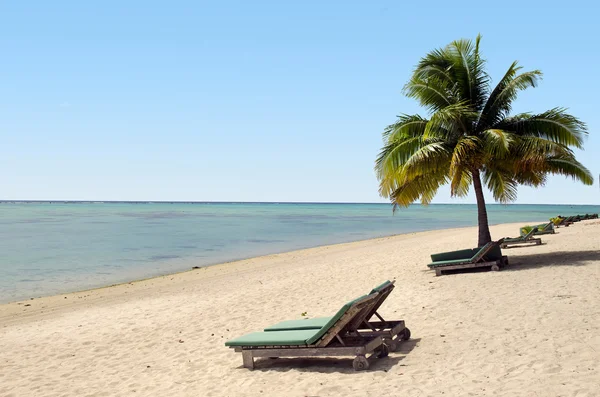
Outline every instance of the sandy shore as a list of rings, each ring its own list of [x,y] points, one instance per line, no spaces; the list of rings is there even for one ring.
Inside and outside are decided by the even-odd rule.
[[[593,220],[558,229],[557,235],[542,236],[545,245],[503,250],[510,259],[510,266],[501,272],[475,272],[435,277],[426,267],[430,253],[474,246],[476,228],[424,232],[261,257],[108,288],[8,304],[0,306],[0,396],[382,396],[600,396],[600,221]],[[343,303],[366,292],[386,279],[396,279],[396,288],[380,311],[388,318],[405,320],[414,337],[399,352],[372,362],[370,371],[354,372],[350,359],[286,359],[258,361],[254,372],[241,367],[241,355],[223,346],[226,340],[282,320],[296,318],[306,311],[310,317],[331,314]],[[493,226],[493,237],[515,236],[521,223]]]

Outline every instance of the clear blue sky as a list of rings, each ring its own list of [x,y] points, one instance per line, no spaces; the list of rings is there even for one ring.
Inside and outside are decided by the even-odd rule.
[[[540,69],[545,73],[541,86],[521,94],[514,111],[541,111],[563,105],[589,125],[590,136],[579,158],[597,177],[600,170],[600,112],[598,108],[600,49],[599,6],[592,2],[506,1],[501,2],[289,1],[59,1],[3,1],[0,6],[1,85],[0,106],[0,199],[43,199],[380,202],[373,165],[381,144],[381,131],[400,113],[424,113],[413,100],[402,97],[401,90],[420,56],[455,39],[483,35],[482,50],[496,82],[514,59],[528,69]],[[600,203],[598,182],[590,188],[557,176],[543,190],[519,189],[519,203]],[[435,202],[475,202],[473,197],[455,201],[442,188]]]

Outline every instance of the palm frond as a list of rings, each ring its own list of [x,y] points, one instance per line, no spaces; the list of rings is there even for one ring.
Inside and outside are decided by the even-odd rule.
[[[438,62],[440,63],[425,64],[419,67],[415,70],[414,74],[419,80],[426,81],[430,79],[437,79],[442,81],[453,82],[453,78],[449,72],[449,65],[445,62]]]
[[[418,115],[409,115],[403,114],[398,117],[396,122],[386,127],[382,135],[384,142],[392,141],[400,138],[401,137],[413,137],[422,135],[428,120]]]
[[[515,60],[511,65],[503,77],[496,86],[489,96],[482,111],[478,122],[477,129],[486,128],[498,122],[508,115],[512,107],[512,102],[516,99],[517,93],[530,87],[536,87],[538,82],[542,77],[541,71],[537,70],[516,75],[522,69]]]
[[[429,111],[434,112],[443,108],[456,102],[456,100],[453,96],[449,82],[440,79],[432,78],[425,80],[421,79],[414,75],[409,82],[405,86],[403,91],[407,97],[413,98],[418,100],[422,106],[426,107]]]
[[[485,71],[485,60],[481,58],[479,51],[481,36],[479,34],[474,42],[465,39],[453,41],[447,48],[452,64],[451,71],[458,86],[461,94],[459,99],[468,101],[474,110],[481,110],[485,101],[489,87],[489,77]]]
[[[590,171],[573,157],[559,156],[547,159],[547,172],[554,174],[566,176],[579,181],[586,185],[591,185],[594,183],[594,179]]]
[[[455,168],[453,172],[451,172],[452,177],[451,182],[451,196],[456,197],[463,197],[467,195],[469,191],[472,181],[472,174],[461,166]]]
[[[482,132],[481,135],[484,141],[484,147],[486,152],[489,156],[496,157],[500,157],[509,154],[512,145],[518,137],[510,132],[499,129],[489,129]]]
[[[391,193],[389,197],[394,206],[394,210],[399,206],[406,207],[420,199],[422,204],[428,204],[435,195],[439,187],[447,183],[448,179],[445,173],[441,172],[432,174],[420,176],[397,185],[395,189]]]
[[[482,142],[477,136],[463,136],[455,145],[453,149],[449,172],[452,175],[463,169],[471,169],[478,168],[483,159],[482,146]]]
[[[438,138],[452,141],[457,139],[468,132],[467,128],[470,123],[477,115],[466,102],[459,102],[445,107],[433,113],[429,121],[426,125],[423,135],[426,138]]]
[[[500,170],[486,167],[483,173],[483,181],[492,193],[495,200],[501,203],[508,203],[516,200],[517,196],[518,185],[516,181],[512,178],[510,173],[501,172]]]
[[[447,172],[450,161],[452,157],[452,152],[445,143],[439,142],[435,142],[433,143],[425,144],[416,151],[406,160],[400,173],[401,177],[407,179],[412,179],[418,176],[436,173],[440,170]]]
[[[543,113],[535,115],[524,113],[506,119],[496,124],[493,128],[511,131],[522,136],[529,136],[545,138],[551,141],[564,145],[582,148],[584,139],[588,132],[586,124],[572,115],[568,114],[564,108],[554,108]]]

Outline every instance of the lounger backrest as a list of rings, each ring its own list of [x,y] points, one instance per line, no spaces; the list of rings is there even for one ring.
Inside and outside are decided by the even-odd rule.
[[[527,240],[531,238],[534,234],[536,230],[536,228],[532,228],[526,235],[522,236],[523,241],[524,240]]]
[[[375,293],[377,296],[371,303],[370,305],[365,305],[365,307],[350,321],[346,327],[347,330],[352,331],[356,331],[364,322],[369,320],[374,314],[392,291],[394,287],[394,283],[388,280],[382,284],[374,288],[370,291],[370,295]]]
[[[493,241],[486,244],[482,247],[479,250],[471,259],[471,262],[474,263],[478,262],[480,260],[497,244]]]
[[[479,249],[464,249],[462,250],[454,251],[432,254],[431,253],[431,258],[432,262],[435,262],[451,260],[465,259],[467,260],[477,253]]]
[[[369,294],[371,295],[361,297],[347,303],[315,334],[305,342],[309,345],[327,346],[331,342],[340,331],[342,331],[355,316],[360,313],[363,308],[368,305],[372,305],[373,300],[377,298],[378,294]]]
[[[395,287],[394,285],[394,281],[389,281],[389,280],[377,287],[372,290],[371,293],[375,293],[378,292],[379,294],[378,298],[376,299],[376,303],[370,309],[365,317],[367,321],[374,315]]]

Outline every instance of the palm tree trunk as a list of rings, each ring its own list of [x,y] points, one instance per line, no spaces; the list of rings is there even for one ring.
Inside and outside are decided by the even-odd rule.
[[[491,241],[491,235],[489,230],[489,226],[487,212],[479,170],[475,170],[472,174],[473,179],[473,183],[476,196],[478,213],[478,225],[479,229],[478,236],[478,247],[484,246],[486,244]]]

